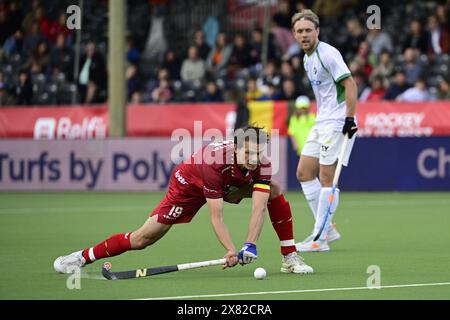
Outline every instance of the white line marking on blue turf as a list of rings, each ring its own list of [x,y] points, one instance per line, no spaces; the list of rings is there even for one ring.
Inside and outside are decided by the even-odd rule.
[[[361,290],[377,290],[376,288],[360,287],[351,287],[347,288],[336,288],[314,289],[279,291],[253,292],[231,293],[213,294],[201,295],[179,296],[162,297],[148,298],[136,299],[139,300],[161,300],[184,299],[202,298],[225,297],[242,296],[257,295],[280,294],[305,293],[328,292],[344,291]],[[440,283],[434,283],[412,284],[396,285],[380,286],[379,289],[399,288],[414,287],[437,286],[441,286],[450,285],[450,282],[444,282]]]

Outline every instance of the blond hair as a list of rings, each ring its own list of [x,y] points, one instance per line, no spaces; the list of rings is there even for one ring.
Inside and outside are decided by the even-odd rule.
[[[302,20],[307,20],[312,22],[315,26],[315,28],[318,28],[319,26],[319,19],[317,15],[311,10],[307,9],[303,9],[302,11],[296,13],[292,16],[291,23],[291,27],[293,28],[296,22]]]

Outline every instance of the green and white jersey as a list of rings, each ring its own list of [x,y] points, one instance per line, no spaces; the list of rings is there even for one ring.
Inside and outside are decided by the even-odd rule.
[[[345,89],[339,82],[351,75],[350,71],[338,50],[329,44],[319,41],[314,52],[310,55],[305,54],[303,59],[305,69],[315,95],[317,105],[316,128],[323,129],[340,131],[344,125],[346,114]]]

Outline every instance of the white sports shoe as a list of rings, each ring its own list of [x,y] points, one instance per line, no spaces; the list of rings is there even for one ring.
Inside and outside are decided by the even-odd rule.
[[[321,240],[313,241],[313,239],[309,240],[311,241],[306,242],[296,243],[296,248],[298,252],[323,252],[330,251],[330,248],[327,241],[325,240]]]
[[[60,273],[70,273],[69,269],[72,268],[76,267],[80,268],[84,266],[86,262],[82,255],[82,250],[79,250],[81,251],[74,252],[66,256],[61,256],[59,257],[55,260],[53,265],[55,270],[56,271]]]
[[[338,232],[336,228],[336,224],[334,222],[331,227],[328,230],[327,235],[327,239],[328,243],[331,243],[340,239],[341,237],[340,233]]]
[[[308,265],[304,262],[304,259],[295,252],[294,252],[282,257],[282,261],[281,272],[286,273],[291,273],[304,274],[313,273],[313,268]]]
[[[333,223],[328,230],[327,234],[326,239],[328,243],[331,243],[340,239],[341,237],[340,233],[337,230],[336,225],[337,224]],[[310,242],[314,239],[314,234],[310,234],[310,235],[306,237],[303,241],[300,242],[300,244],[302,244]],[[299,245],[298,243],[297,246]]]

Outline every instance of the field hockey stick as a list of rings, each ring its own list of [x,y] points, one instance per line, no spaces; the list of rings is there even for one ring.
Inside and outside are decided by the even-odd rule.
[[[142,269],[137,269],[128,271],[114,272],[111,271],[111,263],[107,262],[103,264],[102,269],[102,273],[105,278],[109,280],[128,279],[143,277],[152,276],[165,273],[198,268],[211,266],[222,265],[226,263],[226,259],[221,259],[212,260],[197,262],[181,264],[168,266],[155,267],[151,267]]]
[[[345,134],[343,144],[342,143],[340,154],[336,168],[333,180],[332,189],[332,191],[328,199],[327,211],[322,225],[318,233],[314,238],[313,241],[317,241],[325,228],[328,217],[330,215],[332,203],[333,203],[336,190],[340,174],[342,168],[343,160],[349,139],[347,134]]]

